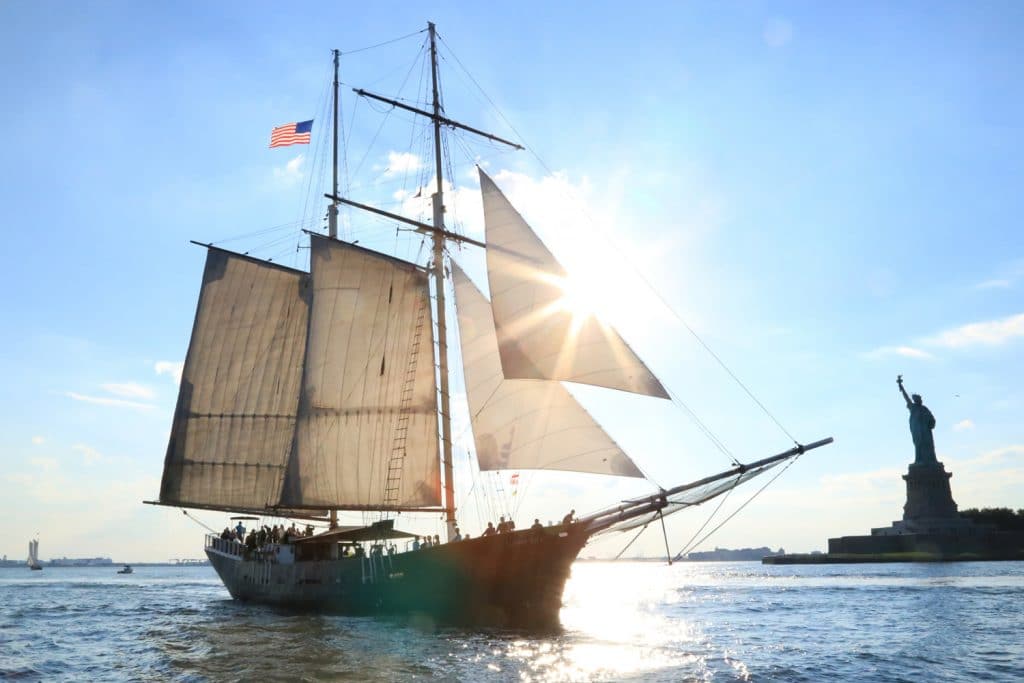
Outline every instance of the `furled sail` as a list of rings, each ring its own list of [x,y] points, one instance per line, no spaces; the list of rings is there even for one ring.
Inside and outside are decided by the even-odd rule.
[[[293,508],[346,508],[427,507],[440,503],[440,475],[435,371],[427,273],[418,266],[342,242],[312,235],[311,250],[312,300],[300,412],[280,505]]]
[[[160,496],[160,503],[258,510],[277,503],[294,434],[306,338],[309,298],[308,275],[301,272],[212,248],[208,252],[193,332],[183,371],[179,396],[166,457]]]
[[[467,395],[478,461],[482,470],[517,469],[553,469],[637,477],[644,476],[631,460],[559,382],[504,379],[490,304],[468,277],[456,264],[452,267]]]
[[[667,394],[661,383],[613,329],[592,316],[577,318],[562,306],[565,292],[559,283],[566,280],[566,272],[490,178],[479,170],[486,231],[488,273],[494,322],[505,378],[562,380],[594,385],[665,398]]]

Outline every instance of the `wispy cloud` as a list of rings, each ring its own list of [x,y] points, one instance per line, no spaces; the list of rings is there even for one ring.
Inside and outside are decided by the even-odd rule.
[[[972,420],[968,419],[964,419],[956,423],[953,427],[954,431],[964,431],[973,429],[975,425]]]
[[[959,349],[975,346],[995,346],[1003,344],[1014,338],[1024,336],[1024,313],[994,320],[971,323],[944,331],[923,341],[928,345],[953,349]]]
[[[48,457],[38,457],[29,458],[28,462],[32,465],[46,472],[51,472],[57,470],[59,466],[58,460]]]
[[[393,151],[388,153],[388,164],[383,173],[384,176],[389,178],[409,172],[419,170],[423,165],[423,161],[418,155],[407,152],[395,152]]]
[[[143,411],[152,410],[153,406],[148,404],[122,399],[94,396],[68,391],[64,395],[74,400],[99,405],[128,408]]]
[[[183,370],[184,362],[158,361],[154,365],[154,369],[157,375],[170,375],[179,385],[180,383]]]
[[[273,170],[273,176],[283,184],[289,186],[296,184],[302,179],[304,174],[302,169],[305,158],[305,154],[300,154],[289,161],[282,167],[275,167]]]
[[[128,398],[151,399],[155,396],[154,391],[148,387],[140,384],[128,382],[130,383],[109,383],[101,385],[102,388],[113,395]]]
[[[83,461],[88,465],[96,464],[107,459],[100,452],[93,448],[84,444],[76,444],[72,446],[72,450],[81,453],[83,457]]]
[[[973,285],[973,289],[979,290],[998,289],[1007,289],[1012,287],[1024,277],[1024,258],[1004,265],[998,269],[996,276]]]
[[[34,436],[31,438],[31,442],[35,445],[40,445],[44,443],[46,439],[42,436]]]
[[[975,284],[974,289],[984,290],[987,289],[1004,289],[1012,287],[1012,282],[1008,279],[992,279]]]
[[[895,356],[921,360],[933,360],[934,356],[926,351],[915,347],[907,346],[885,346],[876,349],[865,354],[866,357],[873,359]]]

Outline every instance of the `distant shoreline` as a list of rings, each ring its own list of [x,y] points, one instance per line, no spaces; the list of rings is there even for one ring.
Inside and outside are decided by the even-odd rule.
[[[158,562],[113,562],[109,564],[57,564],[53,565],[46,563],[40,563],[44,569],[119,569],[126,565],[133,567],[209,567],[210,563],[207,561],[182,563]],[[9,563],[0,564],[0,569],[28,569],[28,567],[24,562]]]

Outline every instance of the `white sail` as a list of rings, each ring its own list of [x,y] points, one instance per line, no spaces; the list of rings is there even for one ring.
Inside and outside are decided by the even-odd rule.
[[[593,316],[577,317],[563,306],[565,291],[560,284],[566,280],[566,272],[490,178],[479,170],[486,231],[488,275],[495,326],[504,376],[510,379],[540,379],[572,381],[664,398],[669,398],[661,383],[612,328]]]
[[[292,442],[297,411],[308,316],[308,276],[304,273],[211,248],[208,253],[193,333],[184,367],[177,408],[165,462],[160,501],[167,504],[259,509],[277,503]]]
[[[478,461],[482,470],[516,469],[552,469],[636,477],[644,476],[632,461],[559,382],[505,379],[502,372],[490,304],[464,272],[453,263],[452,268],[467,396]]]
[[[335,240],[312,236],[311,267],[313,291],[300,417],[281,502],[284,507],[323,508],[421,507],[440,504],[440,477],[435,369],[427,273],[415,265]]]

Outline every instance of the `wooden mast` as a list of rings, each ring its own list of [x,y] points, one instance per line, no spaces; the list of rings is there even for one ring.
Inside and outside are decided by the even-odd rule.
[[[331,211],[336,212],[338,202],[365,210],[414,226],[417,230],[432,236],[432,257],[438,331],[438,361],[440,380],[440,411],[441,455],[444,478],[444,505],[447,539],[452,540],[456,526],[452,453],[446,311],[444,251],[446,239],[482,247],[484,243],[449,231],[444,227],[443,170],[441,135],[442,126],[461,129],[520,150],[524,148],[520,145],[442,116],[438,82],[438,63],[435,25],[428,21],[432,85],[432,111],[422,110],[391,98],[387,98],[357,88],[353,91],[363,97],[377,100],[431,119],[433,124],[436,189],[432,196],[433,225],[429,225],[338,196],[336,175],[334,192],[325,196],[332,201]],[[335,169],[337,137],[335,132]],[[335,64],[337,73],[337,51],[335,51]],[[337,74],[335,78],[335,93],[337,92]]]
[[[338,117],[339,101],[338,97],[339,79],[338,81],[340,51],[334,48],[333,53],[334,74],[333,87],[333,174],[332,195],[338,197]],[[338,202],[335,198],[328,208],[328,222],[329,236],[333,239],[337,239],[337,226]]]
[[[338,194],[338,111],[339,85],[338,76],[340,51],[334,48],[333,53],[334,76],[333,85],[333,172],[332,193],[336,198]],[[337,239],[337,226],[338,202],[335,198],[328,207],[328,232],[331,239]],[[329,512],[330,521],[329,528],[334,530],[338,525],[337,509],[331,508]]]
[[[446,318],[444,252],[445,241],[441,137],[440,105],[438,87],[436,39],[435,25],[428,21],[432,84],[432,103],[436,184],[436,192],[432,195],[433,225],[436,230],[433,234],[433,272],[434,276],[438,331],[438,353],[440,384],[440,403],[442,462],[444,477],[444,503],[447,540],[451,541],[454,537],[456,527],[452,454]]]

